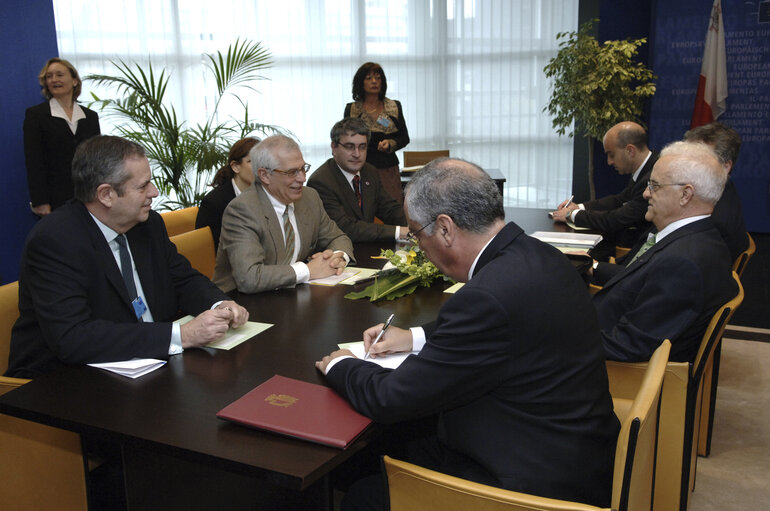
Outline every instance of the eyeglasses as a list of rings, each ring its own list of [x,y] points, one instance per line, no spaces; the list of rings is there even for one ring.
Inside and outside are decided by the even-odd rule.
[[[689,183],[674,183],[662,184],[654,182],[650,180],[649,182],[648,180],[647,188],[651,191],[649,192],[654,193],[660,188],[666,186],[685,186]]]
[[[339,146],[343,148],[347,151],[352,152],[357,149],[360,153],[366,152],[368,145],[365,143],[357,145],[352,143],[346,143],[344,144],[338,144]]]
[[[310,169],[311,165],[306,163],[300,168],[287,170],[275,169],[266,169],[270,171],[279,173],[284,175],[291,179],[295,179],[300,172],[305,176]]]
[[[411,231],[407,233],[406,238],[407,241],[412,242],[417,241],[417,234],[418,234],[429,226],[436,221],[435,220],[436,219],[433,220],[416,231],[412,232]]]

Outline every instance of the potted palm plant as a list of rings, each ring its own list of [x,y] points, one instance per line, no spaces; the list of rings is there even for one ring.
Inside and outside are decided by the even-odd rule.
[[[90,105],[97,105],[107,116],[119,120],[116,129],[121,136],[141,144],[145,149],[153,171],[153,181],[163,197],[155,207],[161,210],[177,209],[196,205],[205,193],[213,171],[226,163],[229,147],[237,140],[253,133],[266,134],[285,131],[278,127],[259,123],[250,118],[248,106],[235,92],[238,88],[255,90],[253,82],[266,78],[259,73],[272,65],[271,54],[259,43],[237,40],[224,53],[204,54],[207,67],[214,75],[217,89],[214,107],[204,123],[192,126],[184,120],[178,118],[175,108],[166,101],[166,92],[171,76],[164,70],[158,72],[150,63],[145,70],[138,64],[129,64],[121,60],[111,61],[117,70],[117,75],[89,75],[84,79],[114,89],[119,97],[108,99],[92,94],[94,100]],[[243,107],[242,118],[219,121],[218,110],[223,98],[231,94]]]
[[[652,81],[657,77],[643,63],[635,61],[640,46],[646,42],[646,38],[606,41],[600,44],[592,34],[592,22],[588,21],[576,32],[558,33],[559,51],[544,68],[545,76],[552,79],[552,92],[549,104],[543,109],[552,116],[552,124],[558,134],[573,136],[572,126],[574,122],[576,132],[587,137],[589,152],[588,177],[591,200],[595,197],[593,154],[595,139],[600,140],[609,128],[621,121],[633,121],[641,123],[643,100],[655,94],[656,86]]]

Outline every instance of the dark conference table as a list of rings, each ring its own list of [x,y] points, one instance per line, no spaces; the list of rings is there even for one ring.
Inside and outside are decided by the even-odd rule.
[[[71,367],[42,376],[0,398],[0,412],[77,432],[87,438],[117,442],[122,449],[129,510],[158,509],[254,509],[257,502],[269,509],[328,509],[331,502],[330,472],[368,444],[377,431],[376,425],[345,450],[326,447],[228,423],[214,417],[217,411],[276,374],[324,385],[324,378],[312,363],[337,348],[338,343],[359,340],[364,329],[395,314],[394,326],[409,327],[433,320],[442,303],[451,295],[442,292],[450,283],[440,281],[398,300],[372,303],[367,300],[349,300],[342,297],[349,291],[361,289],[364,285],[331,287],[308,285],[250,295],[233,294],[235,299],[250,311],[250,320],[275,324],[271,328],[231,350],[195,349],[170,358],[166,367],[134,380],[87,366]],[[565,226],[555,226],[544,211],[506,208],[506,219],[518,222],[528,233],[537,230],[566,230]],[[369,258],[378,254],[382,244],[362,244],[355,247],[359,266],[380,267],[383,261]]]

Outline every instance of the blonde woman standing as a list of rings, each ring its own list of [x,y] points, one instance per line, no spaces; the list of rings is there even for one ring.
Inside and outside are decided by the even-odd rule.
[[[65,59],[50,58],[37,76],[42,89],[41,93],[47,100],[40,104],[27,109],[23,126],[24,132],[24,147],[31,207],[33,212],[39,216],[45,216],[74,196],[71,174],[71,163],[77,146],[86,139],[100,134],[99,118],[97,113],[75,102],[82,90],[81,80],[75,67]]]

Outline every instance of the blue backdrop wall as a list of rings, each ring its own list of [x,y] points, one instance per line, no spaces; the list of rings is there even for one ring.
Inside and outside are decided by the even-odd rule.
[[[0,284],[18,280],[18,268],[23,244],[27,234],[38,218],[30,211],[23,152],[23,140],[22,125],[26,108],[43,101],[37,81],[37,75],[47,59],[58,55],[52,0],[2,0],[0,11],[0,47],[4,48],[5,93],[0,94],[0,153],[3,157],[0,167],[0,275]]]
[[[770,167],[767,156],[770,145],[770,1],[722,0],[727,57],[728,89],[727,110],[718,120],[737,130],[742,137],[743,143],[732,177],[741,196],[747,228],[751,232],[770,232]],[[658,76],[658,89],[651,103],[650,116],[650,136],[652,144],[658,148],[673,140],[680,139],[689,127],[700,70],[704,44],[713,0],[678,1],[659,1],[654,7],[654,23],[651,48],[651,65]]]

